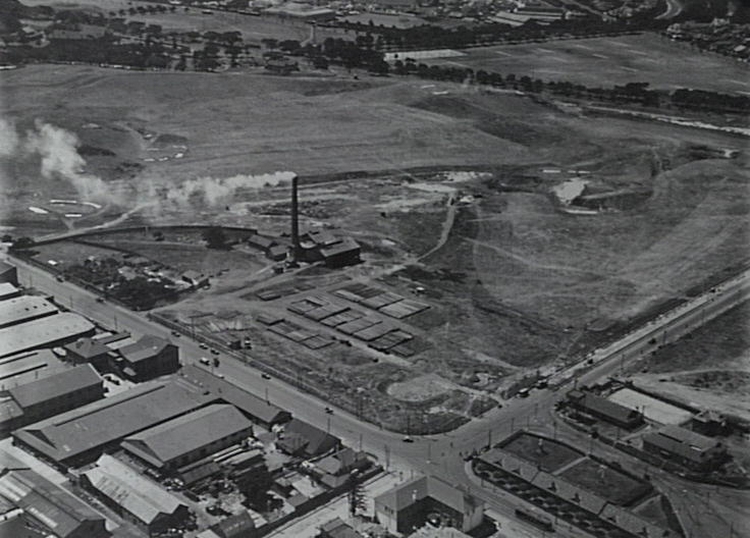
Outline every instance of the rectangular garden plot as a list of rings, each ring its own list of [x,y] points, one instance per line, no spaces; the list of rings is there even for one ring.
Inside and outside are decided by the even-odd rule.
[[[396,327],[388,323],[379,323],[377,324],[354,333],[355,337],[368,342],[372,341],[392,331],[396,330]]]
[[[326,347],[334,343],[333,339],[329,337],[321,335],[316,335],[303,341],[303,345],[311,349],[318,349]]]
[[[326,303],[310,297],[307,297],[302,300],[292,303],[286,308],[293,312],[301,315],[305,315],[306,313],[319,308],[325,305]]]
[[[429,305],[406,299],[389,304],[380,308],[379,311],[387,315],[398,319],[402,319],[425,310],[429,308]]]
[[[307,318],[317,321],[320,321],[331,316],[341,313],[349,309],[347,306],[338,304],[328,304],[309,311],[304,314]]]
[[[256,320],[260,323],[267,325],[273,325],[282,321],[284,321],[284,318],[270,314],[265,313],[261,313],[256,316]]]
[[[354,310],[349,309],[345,311],[338,314],[333,315],[322,320],[321,323],[329,327],[336,327],[343,324],[359,319],[365,316],[365,314],[361,312]]]
[[[404,342],[406,342],[412,339],[412,335],[401,330],[396,330],[385,334],[372,341],[369,345],[375,349],[382,351],[388,350]]]
[[[337,330],[346,334],[351,335],[355,333],[363,330],[374,325],[381,323],[379,320],[372,319],[372,318],[363,317],[336,327]]]
[[[399,295],[395,294],[391,292],[385,292],[363,300],[361,304],[373,309],[378,309],[390,304],[395,303],[404,299]]]

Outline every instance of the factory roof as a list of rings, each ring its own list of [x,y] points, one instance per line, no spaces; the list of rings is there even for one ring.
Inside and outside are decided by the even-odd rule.
[[[42,375],[46,375],[47,372],[58,371],[66,367],[54,354],[50,349],[42,349],[41,350],[26,352],[6,357],[0,360],[0,389],[16,385],[19,385],[31,380],[37,379]]]
[[[232,435],[250,430],[253,424],[239,411],[229,404],[213,404],[140,432],[125,439],[122,444],[123,448],[156,467],[160,467],[184,455]]]
[[[155,519],[161,515],[173,515],[179,510],[187,510],[187,506],[174,496],[124,463],[109,455],[104,454],[97,461],[95,467],[84,473],[91,485],[101,493],[114,501],[125,510],[147,524],[153,523]]]
[[[592,393],[578,390],[573,390],[568,393],[568,398],[587,410],[597,413],[610,420],[625,423],[633,421],[639,418],[639,412]]]
[[[71,494],[47,480],[37,473],[28,469],[18,469],[6,473],[0,477],[0,494],[21,508],[53,532],[57,537],[62,538],[75,534],[80,536],[85,535],[93,538],[109,535],[104,526],[104,518]],[[83,527],[87,530],[86,534],[80,532]]]
[[[25,409],[46,401],[92,387],[102,385],[102,380],[96,371],[89,364],[85,364],[47,375],[37,380],[13,388],[8,391],[20,407]]]
[[[15,353],[19,353],[30,349],[47,345],[52,345],[62,340],[82,335],[94,330],[94,325],[78,314],[67,312],[48,316],[11,327],[0,329],[0,357],[6,357]]]
[[[432,476],[423,476],[408,481],[384,493],[376,498],[376,503],[391,508],[394,512],[398,512],[420,500],[427,497],[431,498],[462,513],[467,513],[466,508],[478,507],[483,505],[483,501],[440,479]]]
[[[227,380],[219,378],[207,370],[188,363],[181,371],[189,380],[194,381],[215,393],[224,401],[233,405],[255,419],[265,424],[274,424],[288,421],[291,417],[290,413],[249,392]]]
[[[11,283],[7,282],[2,282],[0,285],[0,301],[3,301],[18,295],[20,294],[20,290],[15,286]]]
[[[23,296],[0,301],[0,328],[16,325],[29,320],[35,319],[54,314],[58,312],[58,308],[44,298],[36,296],[22,295]]]
[[[340,241],[332,245],[321,248],[321,254],[326,258],[342,254],[347,252],[358,251],[360,250],[360,245],[355,241],[349,237],[345,237]]]
[[[129,362],[134,363],[150,359],[162,352],[163,349],[171,345],[169,341],[154,335],[145,335],[135,343],[119,349],[120,354]]]
[[[13,432],[14,437],[56,461],[65,461],[154,425],[198,408],[215,397],[202,394],[195,388],[183,383],[171,382],[167,383],[146,383],[113,396],[39,422]]]
[[[713,439],[680,427],[672,425],[673,426],[667,426],[655,433],[649,433],[643,436],[644,442],[649,443],[661,449],[683,457],[694,462],[700,463],[705,461],[711,449],[719,447],[720,443]]]

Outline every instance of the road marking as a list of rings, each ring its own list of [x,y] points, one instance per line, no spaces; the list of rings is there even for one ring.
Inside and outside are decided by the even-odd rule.
[[[503,51],[491,51],[494,53],[500,55],[511,57],[515,56],[511,54]]]
[[[592,56],[597,58],[604,59],[608,59],[608,56],[600,54],[592,54]]]

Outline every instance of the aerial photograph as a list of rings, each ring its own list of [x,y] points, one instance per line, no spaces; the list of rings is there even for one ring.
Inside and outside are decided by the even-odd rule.
[[[750,0],[0,0],[0,538],[750,538]]]

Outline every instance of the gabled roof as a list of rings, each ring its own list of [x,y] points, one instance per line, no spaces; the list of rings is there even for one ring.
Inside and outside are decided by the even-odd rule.
[[[582,488],[577,487],[558,476],[554,476],[545,472],[539,472],[532,483],[539,488],[550,492],[559,497],[579,506],[584,509],[597,515],[608,502],[608,500]]]
[[[53,345],[59,341],[92,332],[95,328],[91,322],[79,315],[71,312],[64,312],[29,321],[13,326],[0,329],[0,357],[5,357],[13,354],[48,345]]]
[[[484,502],[461,489],[451,485],[441,479],[431,476],[423,476],[406,482],[390,490],[376,498],[376,503],[391,508],[394,512],[398,512],[411,505],[415,502],[428,497],[460,512],[464,513],[483,506]]]
[[[651,444],[663,450],[680,456],[697,463],[704,463],[710,455],[710,450],[718,446],[718,442],[711,438],[696,433],[677,426],[668,426],[655,433],[649,433],[643,436],[643,441]]]
[[[105,454],[99,458],[95,467],[83,473],[94,488],[146,524],[150,524],[161,515],[174,515],[180,510],[187,510],[187,506],[176,497],[163,489],[157,484],[147,479],[130,467],[109,455]]]
[[[212,391],[216,396],[240,409],[245,413],[257,420],[266,424],[273,424],[288,421],[291,417],[290,413],[234,384],[228,380],[219,378],[207,370],[191,364],[186,364],[182,370],[182,374],[188,379]]]
[[[65,350],[76,354],[85,360],[89,360],[95,357],[107,354],[110,350],[105,344],[100,341],[87,337],[83,337],[70,344],[63,346]]]
[[[355,241],[349,237],[345,237],[340,241],[332,245],[322,248],[321,249],[321,253],[325,258],[334,256],[349,252],[360,251],[360,245]]]
[[[167,346],[172,345],[169,341],[154,335],[145,335],[135,343],[118,349],[120,353],[127,361],[134,363],[150,359],[162,352]]]
[[[239,513],[226,518],[211,527],[211,528],[216,534],[222,538],[238,538],[255,529],[255,524],[247,511],[243,511]]]
[[[213,404],[140,432],[125,439],[122,444],[123,448],[148,462],[156,467],[160,467],[186,454],[232,435],[251,430],[253,424],[233,406],[226,404]]]
[[[639,418],[639,412],[592,393],[584,391],[575,390],[568,393],[569,398],[585,409],[596,412],[610,419],[621,422],[628,422]]]
[[[196,388],[183,383],[171,382],[167,383],[145,383],[116,395],[36,423],[13,432],[13,436],[55,461],[61,462],[102,446],[169,419],[196,409],[212,400],[213,396],[203,394]]]
[[[10,389],[9,393],[22,408],[26,408],[69,394],[84,390],[91,387],[102,386],[102,380],[96,371],[88,363],[48,375],[38,380]]]
[[[364,452],[356,452],[348,447],[346,447],[341,450],[318,461],[315,465],[319,471],[330,474],[337,474],[349,471],[360,462],[366,461],[367,457]]]
[[[284,436],[278,444],[293,454],[302,448],[307,455],[315,455],[323,453],[337,446],[341,442],[338,438],[324,431],[298,419],[294,419],[287,424],[284,430]]]
[[[61,538],[65,538],[79,530],[80,527],[88,522],[100,522],[101,530],[104,530],[104,518],[80,500],[30,469],[21,469],[8,472],[0,477],[0,494],[21,508]]]

